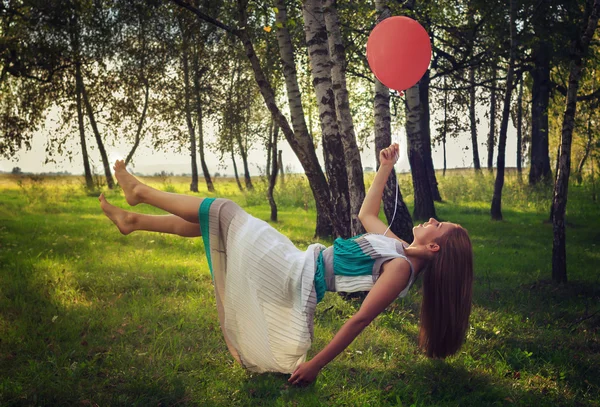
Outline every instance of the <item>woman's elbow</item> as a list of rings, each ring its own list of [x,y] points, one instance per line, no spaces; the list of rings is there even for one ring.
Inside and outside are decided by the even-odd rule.
[[[354,325],[361,330],[365,328],[372,322],[373,318],[370,317],[365,315],[357,314],[351,318],[353,325]]]

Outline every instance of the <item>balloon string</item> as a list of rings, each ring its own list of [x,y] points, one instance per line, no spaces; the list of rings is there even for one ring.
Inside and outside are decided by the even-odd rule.
[[[394,221],[397,209],[398,197],[398,189],[399,191],[398,184],[398,178],[396,174],[396,188],[395,199],[394,212],[392,218],[392,219],[389,224],[383,235],[385,236],[390,229],[393,222]],[[393,166],[393,171],[395,171],[395,169]]]

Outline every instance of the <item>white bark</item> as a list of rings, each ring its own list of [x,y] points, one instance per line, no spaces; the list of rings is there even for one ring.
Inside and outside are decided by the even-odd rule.
[[[350,204],[351,234],[356,236],[365,232],[365,231],[358,217],[365,195],[364,178],[360,153],[357,145],[352,116],[350,111],[348,89],[347,91],[345,70],[346,62],[345,49],[343,44],[336,4],[336,0],[324,0],[324,16],[327,30],[329,50],[332,63],[331,76],[338,122],[340,126],[348,179]]]

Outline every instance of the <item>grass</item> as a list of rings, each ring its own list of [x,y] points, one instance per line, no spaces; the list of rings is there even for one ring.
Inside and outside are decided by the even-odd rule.
[[[101,213],[95,193],[87,194],[79,178],[0,178],[0,405],[15,406],[61,405],[90,406],[212,405],[335,406],[389,405],[398,406],[567,405],[600,406],[600,271],[600,204],[592,199],[591,185],[570,185],[567,213],[568,286],[551,284],[552,225],[547,222],[552,189],[531,189],[510,172],[503,191],[503,222],[490,221],[489,210],[494,178],[486,173],[477,177],[464,170],[437,176],[445,202],[436,204],[438,217],[462,224],[470,231],[475,253],[475,277],[474,306],[467,340],[460,353],[444,361],[426,359],[416,347],[420,294],[416,287],[406,299],[397,301],[356,339],[350,347],[324,369],[315,384],[305,388],[288,387],[286,375],[247,373],[229,356],[219,328],[211,280],[201,239],[186,239],[160,234],[138,233],[123,237]],[[307,184],[299,177],[287,177],[285,186],[277,191],[280,221],[273,225],[303,249],[313,241],[315,213]],[[329,293],[317,307],[314,342],[309,358],[323,348],[348,317],[360,307],[360,302]],[[266,220],[270,211],[264,195],[265,184],[256,179],[257,191],[243,195],[231,180],[217,180],[217,194],[234,200],[255,216]],[[174,178],[143,179],[161,189],[185,194],[189,180]],[[400,175],[401,191],[409,208],[413,206],[410,175]],[[121,192],[104,191],[111,203],[127,208]],[[161,211],[141,205],[135,211],[157,214]]]

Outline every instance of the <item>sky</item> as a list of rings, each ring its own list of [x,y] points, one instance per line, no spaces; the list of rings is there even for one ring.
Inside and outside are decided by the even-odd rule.
[[[61,163],[44,164],[45,159],[46,137],[52,126],[50,118],[45,132],[37,132],[34,136],[31,150],[18,152],[12,160],[0,159],[0,171],[9,172],[15,167],[19,167],[21,171],[34,173],[67,171],[73,174],[83,174],[83,165],[77,137],[73,137],[72,149],[75,153],[72,162],[66,160]],[[135,156],[135,163],[131,168],[135,173],[149,175],[164,171],[176,174],[191,173],[189,154],[171,152],[155,151],[148,146],[140,145]],[[447,168],[473,167],[470,134],[465,132],[460,138],[447,140]],[[207,164],[211,175],[218,171],[221,175],[234,176],[230,158],[223,163],[219,162],[218,157],[207,150],[206,155]],[[485,143],[489,130],[487,121],[481,112],[477,112],[481,122],[478,126],[478,134],[480,161],[484,168],[487,164],[487,152]],[[289,167],[294,174],[303,172],[301,164],[287,143],[280,141],[278,146],[282,151],[282,158],[285,168]],[[506,167],[516,167],[516,131],[509,119],[506,152]],[[257,166],[264,168],[266,164],[266,154],[262,146],[249,150],[249,164],[251,176],[260,175]],[[406,137],[403,127],[391,136],[397,139],[403,153],[395,167],[397,172],[408,172],[410,168],[406,154]],[[131,146],[127,143],[117,143],[113,146],[105,145],[111,164],[117,159],[124,159]],[[374,142],[372,140],[365,145],[361,154],[363,168],[368,167],[375,168]],[[443,169],[443,150],[441,145],[435,145],[431,151],[435,169]],[[101,174],[100,157],[97,148],[89,152],[97,172]],[[323,155],[320,146],[316,152],[323,167]],[[242,173],[241,157],[236,157],[238,172]],[[93,136],[88,133],[88,147],[95,144]],[[207,130],[205,134],[209,142],[213,136]],[[497,147],[494,154],[494,165],[496,160]],[[433,133],[434,126],[432,122],[431,127]],[[466,145],[469,150],[463,150]]]

